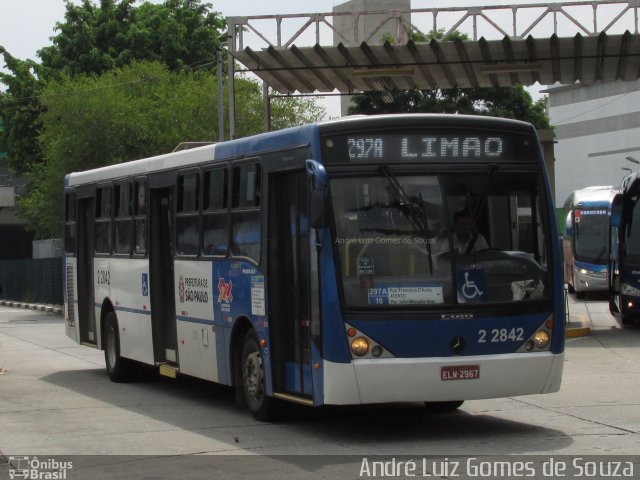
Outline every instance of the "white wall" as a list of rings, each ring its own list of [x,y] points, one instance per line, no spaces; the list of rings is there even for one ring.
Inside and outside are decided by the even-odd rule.
[[[622,168],[638,169],[640,166],[625,160],[628,155],[640,159],[640,81],[632,82],[615,82],[585,87],[560,87],[556,89],[549,89],[549,112],[552,126],[555,127],[556,141],[555,149],[556,195],[556,206],[560,206],[572,191],[589,186],[609,184],[616,186],[627,172]]]

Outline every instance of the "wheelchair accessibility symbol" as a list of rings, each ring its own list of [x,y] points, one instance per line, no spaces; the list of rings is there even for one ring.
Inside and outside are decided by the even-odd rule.
[[[460,270],[457,274],[457,279],[458,301],[464,303],[470,303],[482,301],[485,299],[485,277],[484,270],[475,269],[473,270]]]

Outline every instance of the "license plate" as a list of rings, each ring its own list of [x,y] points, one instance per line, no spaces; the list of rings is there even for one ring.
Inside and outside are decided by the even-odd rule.
[[[441,381],[466,380],[480,379],[480,369],[479,365],[466,365],[462,366],[451,366],[441,367]]]

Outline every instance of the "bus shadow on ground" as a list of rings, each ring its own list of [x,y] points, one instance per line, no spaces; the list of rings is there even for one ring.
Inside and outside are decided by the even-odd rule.
[[[568,294],[574,298],[576,302],[604,302],[602,301],[608,302],[609,298],[607,291],[594,291],[592,292],[584,292],[584,297],[579,299],[575,293]]]
[[[291,440],[292,453],[307,455],[317,453],[312,437],[330,451],[337,451],[356,455],[368,449],[376,450],[380,448],[408,453],[415,452],[417,446],[429,445],[429,450],[423,454],[447,454],[447,449],[462,452],[462,446],[479,454],[513,454],[564,449],[574,441],[563,432],[549,427],[501,418],[498,413],[467,413],[463,406],[458,410],[446,413],[435,412],[421,403],[312,408],[289,403],[283,404],[278,419],[270,424],[255,421],[249,413],[236,407],[232,388],[184,376],[174,380],[159,377],[136,383],[118,384],[110,382],[104,370],[94,369],[59,372],[43,377],[43,381],[124,410],[124,418],[129,413],[146,417],[229,444],[234,451],[240,450],[255,453],[276,448],[282,451],[282,438]],[[131,425],[127,425],[126,431],[131,432]]]

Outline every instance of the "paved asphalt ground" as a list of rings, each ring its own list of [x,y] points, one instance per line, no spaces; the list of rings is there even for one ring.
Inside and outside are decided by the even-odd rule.
[[[9,478],[9,457],[70,458],[76,467],[65,478],[310,478],[363,478],[363,459],[408,456],[423,461],[428,455],[449,459],[477,455],[532,457],[543,460],[566,455],[617,460],[616,454],[640,457],[640,327],[619,328],[608,312],[606,300],[593,297],[580,302],[569,296],[570,328],[580,335],[568,339],[562,390],[554,394],[466,402],[457,413],[439,415],[428,412],[421,404],[313,409],[291,406],[279,423],[258,423],[246,412],[235,408],[231,389],[187,378],[157,380],[128,384],[114,384],[107,379],[102,352],[75,344],[65,336],[62,316],[58,313],[0,306],[0,479]],[[458,478],[435,467],[429,473],[439,478]],[[640,479],[640,468],[637,464],[632,477]]]

